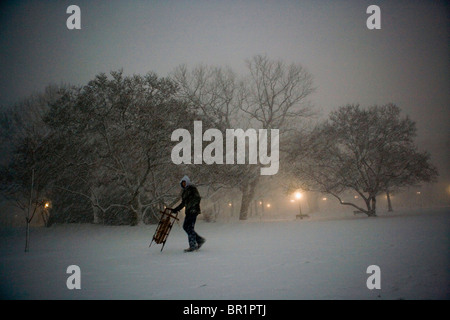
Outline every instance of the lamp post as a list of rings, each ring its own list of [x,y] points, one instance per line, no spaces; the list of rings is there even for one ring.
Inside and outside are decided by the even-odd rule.
[[[234,216],[234,212],[233,208],[234,210],[232,202],[230,202],[229,201],[228,206],[230,210],[230,216],[232,217]]]
[[[303,217],[310,217],[307,215],[303,215],[301,207],[301,200],[303,196],[304,195],[300,192],[296,192],[295,194],[295,198],[297,199],[299,207],[299,214],[295,216],[298,218],[303,219]]]
[[[300,192],[296,192],[295,196],[298,201],[299,207],[299,217],[302,219],[301,201],[300,201],[302,197],[302,194]]]
[[[44,209],[41,213],[43,220],[45,226],[48,227],[50,212],[49,214],[49,209],[53,208],[52,207],[52,203],[50,201],[46,201],[45,203],[44,201],[43,208]]]
[[[417,191],[416,193],[418,197],[418,204],[421,209],[423,206],[423,196],[421,195],[421,191]]]

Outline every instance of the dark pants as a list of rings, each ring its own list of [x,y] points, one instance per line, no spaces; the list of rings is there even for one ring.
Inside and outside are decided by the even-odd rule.
[[[203,238],[196,233],[194,229],[196,221],[197,215],[199,214],[195,213],[187,213],[183,224],[183,228],[187,234],[190,248],[196,248],[199,241],[203,239]]]

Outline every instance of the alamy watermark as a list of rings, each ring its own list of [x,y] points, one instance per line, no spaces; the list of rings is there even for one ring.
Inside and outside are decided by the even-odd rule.
[[[71,5],[67,7],[66,13],[71,15],[67,18],[66,23],[66,27],[70,30],[80,30],[81,28],[81,10],[79,6],[75,5]]]
[[[377,29],[377,30],[381,29],[381,10],[379,6],[375,5],[371,5],[367,8],[366,13],[370,15],[366,21],[366,25],[369,30],[372,30]]]
[[[224,155],[224,140],[222,132],[214,128],[207,129],[203,134],[202,121],[194,121],[194,138],[187,129],[176,129],[171,136],[171,141],[179,141],[179,143],[173,147],[171,154],[173,164],[261,164],[267,167],[261,167],[260,172],[261,175],[275,175],[279,169],[279,129],[248,129],[245,131],[242,129],[226,129],[225,134],[225,148],[226,152]],[[203,141],[210,142],[203,150]],[[268,147],[270,139],[270,156],[268,153]],[[192,141],[193,143],[193,155],[192,152]]]
[[[371,265],[367,267],[366,273],[371,275],[367,278],[366,285],[369,290],[377,289],[381,289],[381,270],[379,266],[377,265]]]
[[[80,289],[81,289],[81,270],[79,266],[77,265],[71,265],[67,267],[66,273],[71,275],[67,278],[66,283],[66,285],[69,290]]]

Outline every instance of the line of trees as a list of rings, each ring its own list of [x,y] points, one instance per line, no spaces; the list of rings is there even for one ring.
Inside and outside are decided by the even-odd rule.
[[[155,74],[125,76],[122,71],[100,74],[83,86],[49,86],[44,93],[32,96],[2,113],[0,119],[1,147],[5,156],[0,167],[0,192],[28,213],[43,206],[43,199],[51,199],[53,210],[50,220],[61,222],[88,222],[112,224],[132,224],[155,222],[160,209],[175,202],[179,196],[178,179],[187,173],[201,186],[216,193],[221,188],[232,188],[241,192],[239,216],[244,221],[260,186],[281,183],[297,188],[331,194],[345,205],[351,205],[371,216],[376,214],[376,196],[383,192],[391,192],[406,186],[435,179],[437,172],[431,164],[427,153],[417,151],[414,141],[416,130],[414,122],[401,116],[399,108],[391,104],[363,109],[357,105],[345,106],[332,113],[329,119],[306,131],[302,121],[311,117],[314,110],[309,98],[314,89],[312,75],[299,64],[289,64],[258,55],[247,61],[247,75],[239,75],[229,68],[215,67],[201,65],[191,69],[184,65],[177,67],[168,77],[159,77]],[[224,131],[231,128],[280,129],[280,173],[273,177],[260,176],[260,165],[174,165],[171,160],[171,133],[178,128],[192,129],[194,120],[202,120],[204,128],[215,128]],[[340,194],[349,189],[355,190],[366,201],[367,209],[341,201]]]

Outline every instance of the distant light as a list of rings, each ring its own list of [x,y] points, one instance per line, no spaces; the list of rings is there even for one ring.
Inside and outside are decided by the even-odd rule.
[[[328,199],[325,197],[323,197],[322,200],[325,201]]]
[[[356,199],[358,199],[358,196],[356,195],[353,197]]]
[[[296,191],[295,196],[297,199],[301,199],[302,197],[302,193],[298,192],[297,193]]]
[[[417,191],[416,194],[420,195],[422,193],[419,191]]]
[[[271,204],[269,202],[267,205],[267,208],[270,208],[271,206]]]
[[[44,205],[44,206],[46,209],[50,207],[50,203],[48,202],[47,201]]]
[[[259,201],[259,205],[262,205],[262,201]]]
[[[228,206],[231,207],[232,205],[232,203],[228,203]]]
[[[296,201],[294,199],[290,199],[291,204],[292,203]]]

